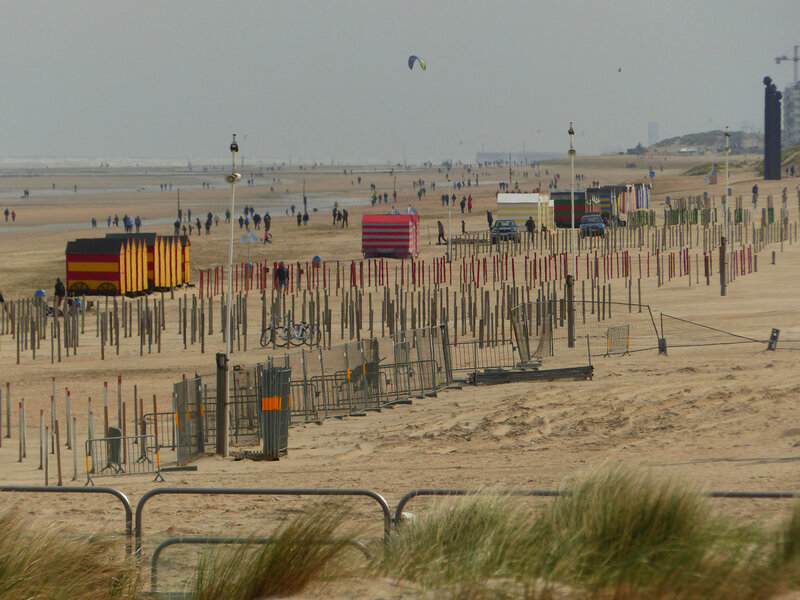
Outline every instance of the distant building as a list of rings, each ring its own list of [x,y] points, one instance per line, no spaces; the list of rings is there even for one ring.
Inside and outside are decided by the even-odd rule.
[[[796,82],[791,86],[787,87],[783,96],[782,106],[784,119],[782,137],[782,145],[786,146],[800,144],[800,82]]]
[[[659,139],[659,126],[657,122],[652,122],[648,122],[648,146],[652,146],[658,143]]]

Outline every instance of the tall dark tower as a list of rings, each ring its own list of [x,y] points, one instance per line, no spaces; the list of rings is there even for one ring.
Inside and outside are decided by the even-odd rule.
[[[781,102],[782,94],[772,82],[771,78],[767,76],[763,80],[765,87],[765,111],[764,144],[764,180],[781,180]]]

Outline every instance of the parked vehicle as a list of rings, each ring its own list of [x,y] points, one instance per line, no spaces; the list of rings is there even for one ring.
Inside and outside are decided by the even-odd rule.
[[[520,241],[521,237],[516,221],[509,219],[499,219],[492,224],[491,233],[491,243],[494,244],[500,241]]]
[[[580,226],[580,231],[579,235],[582,237],[598,236],[603,237],[605,232],[605,225],[603,219],[600,214],[586,214],[581,217]]]

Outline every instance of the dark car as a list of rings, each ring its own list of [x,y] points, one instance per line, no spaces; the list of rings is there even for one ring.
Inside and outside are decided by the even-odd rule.
[[[603,237],[605,232],[605,224],[600,214],[586,214],[581,218],[580,225],[580,231],[579,235],[582,237],[597,236]]]
[[[513,219],[499,219],[491,226],[491,243],[493,244],[499,241],[507,240],[520,241],[521,235],[516,223]]]

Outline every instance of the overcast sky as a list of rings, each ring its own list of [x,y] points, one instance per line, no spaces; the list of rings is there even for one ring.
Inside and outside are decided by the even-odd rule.
[[[34,157],[227,157],[231,132],[239,133],[242,154],[250,158],[336,161],[359,160],[474,160],[476,151],[567,151],[569,121],[575,121],[578,155],[625,148],[647,140],[648,121],[658,122],[661,138],[718,127],[763,129],[763,75],[771,75],[782,90],[792,79],[792,62],[776,65],[773,59],[800,43],[800,0],[536,0],[477,2],[428,0],[306,1],[71,0],[67,2],[27,0],[5,3],[0,28],[0,158]],[[409,71],[406,60],[413,53],[427,61],[427,71]]]

